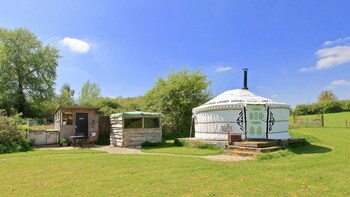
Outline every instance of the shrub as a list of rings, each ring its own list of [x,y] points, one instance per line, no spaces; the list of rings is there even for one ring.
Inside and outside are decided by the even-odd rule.
[[[27,151],[32,149],[31,142],[31,140],[27,139],[26,139],[24,131],[18,129],[19,122],[20,118],[20,114],[13,117],[6,117],[2,111],[0,113],[0,154],[18,152]]]
[[[197,141],[191,141],[179,140],[177,137],[174,141],[174,145],[181,147],[195,148],[200,149],[204,149],[217,150],[221,148],[215,146],[204,143]]]
[[[100,135],[96,142],[97,145],[109,145],[110,143],[110,138],[105,136],[102,136]]]
[[[199,143],[195,145],[195,148],[202,149],[208,149],[209,145],[204,143]]]
[[[60,145],[63,146],[68,146],[70,143],[70,141],[65,138],[61,138],[63,139],[60,139]]]
[[[177,138],[175,138],[174,143],[175,146],[182,147],[186,145],[186,141],[182,140],[180,140]]]

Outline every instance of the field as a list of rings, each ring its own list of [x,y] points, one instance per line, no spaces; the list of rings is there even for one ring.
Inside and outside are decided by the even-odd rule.
[[[305,136],[312,145],[297,147],[272,154],[262,155],[259,160],[232,162],[211,161],[199,157],[176,155],[154,155],[150,154],[136,155],[128,155],[108,154],[87,149],[78,150],[37,150],[32,152],[0,155],[0,186],[1,196],[38,196],[70,196],[74,195],[85,196],[254,196],[258,195],[269,196],[350,196],[350,158],[349,154],[350,146],[350,128],[296,128],[291,133],[295,136]],[[190,150],[177,150],[180,152],[187,152]]]
[[[346,128],[346,127],[350,128],[350,112],[343,112],[339,113],[334,113],[324,114],[324,119],[325,127],[334,128]],[[298,118],[305,119],[313,120],[314,119],[319,118],[319,115],[308,115],[304,116],[298,116]],[[291,116],[289,120],[291,126],[294,126],[292,125],[293,121],[293,117]],[[347,120],[347,124],[346,126],[346,122]]]

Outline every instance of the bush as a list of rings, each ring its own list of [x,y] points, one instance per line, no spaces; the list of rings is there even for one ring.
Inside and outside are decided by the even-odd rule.
[[[195,145],[195,148],[202,149],[208,149],[209,145],[204,143],[199,143]]]
[[[200,149],[202,149],[217,150],[221,148],[215,146],[200,142],[196,141],[191,141],[179,140],[177,137],[174,141],[174,145],[181,147],[195,148]]]
[[[9,117],[5,116],[3,111],[1,111],[0,114],[0,154],[17,152],[28,151],[32,149],[31,142],[31,140],[27,139],[26,140],[25,132],[23,131],[18,129],[18,127],[20,120],[20,115],[17,115],[13,117]]]
[[[175,146],[182,147],[186,145],[186,141],[182,140],[180,140],[177,138],[175,138],[174,143]]]
[[[65,138],[61,138],[63,139],[60,139],[60,145],[63,146],[68,146],[70,143],[70,141]]]
[[[109,145],[110,143],[110,138],[105,136],[99,136],[99,137],[96,142],[97,145]]]

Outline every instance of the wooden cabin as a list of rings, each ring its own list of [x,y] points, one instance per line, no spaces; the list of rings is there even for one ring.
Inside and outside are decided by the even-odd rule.
[[[54,122],[54,128],[58,130],[60,134],[60,139],[64,138],[68,139],[72,136],[74,136],[78,134],[87,137],[91,136],[92,133],[95,133],[96,136],[98,136],[99,124],[99,115],[98,113],[99,107],[94,107],[72,106],[61,106],[55,111]]]
[[[112,114],[110,117],[111,124],[110,141],[110,145],[116,147],[127,147],[138,148],[146,141],[154,143],[157,142],[161,142],[162,138],[161,117],[161,113],[137,112],[123,112],[125,113]]]

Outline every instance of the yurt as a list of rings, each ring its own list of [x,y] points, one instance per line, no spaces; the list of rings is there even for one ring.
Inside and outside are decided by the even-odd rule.
[[[288,122],[290,107],[288,104],[277,102],[257,95],[249,91],[247,85],[247,69],[244,69],[244,87],[241,89],[235,89],[226,91],[204,104],[193,109],[193,117],[195,125],[195,139],[205,141],[227,142],[231,135],[240,137],[241,140],[251,140],[264,139],[268,140],[273,139],[289,139],[290,137],[288,127]]]

